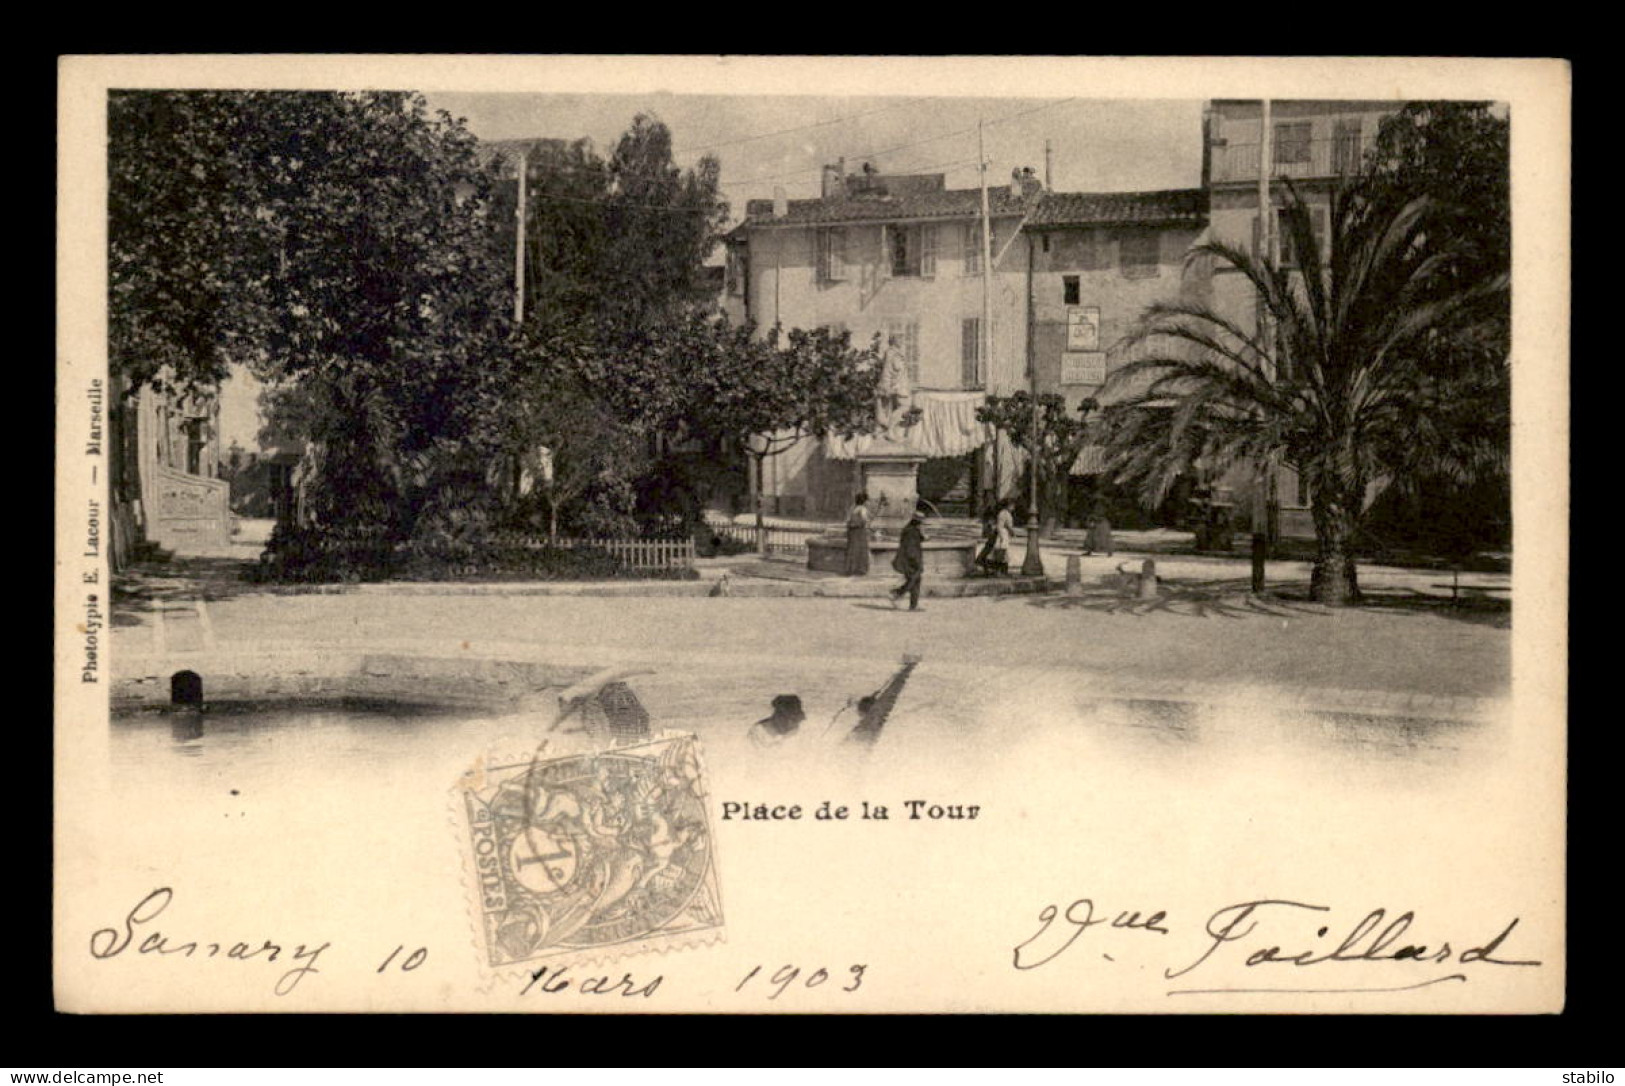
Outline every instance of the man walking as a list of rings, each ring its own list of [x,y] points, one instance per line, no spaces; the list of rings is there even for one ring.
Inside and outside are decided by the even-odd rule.
[[[903,576],[903,583],[890,593],[894,608],[899,604],[903,595],[908,593],[911,611],[917,610],[923,572],[923,541],[922,520],[917,510],[901,533],[897,554],[893,563],[894,569]]]

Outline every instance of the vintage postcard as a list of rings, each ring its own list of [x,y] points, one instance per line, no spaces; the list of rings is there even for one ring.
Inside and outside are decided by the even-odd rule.
[[[708,1012],[1557,1013],[1565,994],[1569,74],[1563,62],[1447,59],[95,56],[60,61],[54,943],[56,1007],[69,1012]]]

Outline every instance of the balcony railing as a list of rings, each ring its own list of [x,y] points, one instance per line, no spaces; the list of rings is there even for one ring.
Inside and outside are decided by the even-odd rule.
[[[1272,145],[1272,178],[1300,179],[1350,177],[1360,172],[1366,145],[1359,137],[1350,135],[1304,141],[1278,141]],[[1216,143],[1211,146],[1211,183],[1220,184],[1258,180],[1261,145],[1257,142],[1243,143]]]

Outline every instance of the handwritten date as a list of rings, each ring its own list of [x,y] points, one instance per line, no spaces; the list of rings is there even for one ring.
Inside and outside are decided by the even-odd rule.
[[[803,974],[799,966],[785,965],[771,975],[765,983],[770,986],[776,986],[775,990],[766,997],[770,1000],[775,1000]],[[848,966],[850,984],[840,986],[840,990],[846,992],[856,992],[861,986],[867,966],[862,964]],[[830,980],[830,973],[826,968],[821,967],[804,978],[802,986],[808,989],[818,988]],[[743,992],[762,971],[763,966],[756,966],[736,985],[735,992]]]

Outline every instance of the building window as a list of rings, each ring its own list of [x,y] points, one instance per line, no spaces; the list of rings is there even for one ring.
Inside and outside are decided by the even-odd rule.
[[[1063,279],[1063,305],[1079,305],[1081,296],[1080,278],[1076,275],[1065,275]]]
[[[1278,165],[1289,164],[1308,164],[1311,160],[1311,146],[1312,126],[1311,122],[1295,122],[1279,123],[1274,126],[1273,162]]]
[[[1078,267],[1087,271],[1100,271],[1109,270],[1111,263],[1109,248],[1109,237],[1102,231],[1090,230],[1084,232],[1079,236],[1077,253]]]
[[[929,277],[935,275],[936,253],[936,229],[934,224],[916,224],[912,225],[889,225],[882,227],[885,258],[882,265],[893,277]]]
[[[1122,274],[1128,278],[1149,278],[1159,276],[1159,237],[1155,231],[1143,230],[1123,234],[1119,239],[1120,258]]]
[[[748,276],[746,255],[740,246],[730,246],[727,251],[726,277],[727,281],[727,291],[730,296],[744,296]]]
[[[839,282],[848,278],[846,259],[846,232],[844,228],[827,228],[816,231],[816,250],[818,277],[821,282]]]
[[[203,454],[207,441],[207,425],[206,420],[196,418],[187,420],[181,425],[186,437],[186,472],[193,475],[204,474]]]
[[[982,235],[981,225],[978,221],[963,225],[963,267],[965,276],[976,276],[982,274],[983,262]]]
[[[983,387],[986,382],[982,364],[983,343],[981,318],[971,317],[962,320],[962,368],[961,381],[964,388],[971,389]]]
[[[1286,208],[1276,208],[1275,251],[1279,257],[1279,267],[1299,267],[1299,260],[1292,237]],[[1328,263],[1330,255],[1327,240],[1327,208],[1320,206],[1309,207],[1312,235],[1323,267]],[[1263,254],[1263,240],[1258,234],[1258,216],[1253,216],[1254,251]]]
[[[1358,173],[1361,165],[1361,128],[1358,120],[1340,120],[1335,123],[1332,150],[1332,172],[1340,176],[1346,176]]]
[[[886,328],[887,346],[889,350],[895,351],[904,363],[910,386],[917,385],[919,380],[919,326],[917,321],[906,319],[892,319],[887,321]]]

